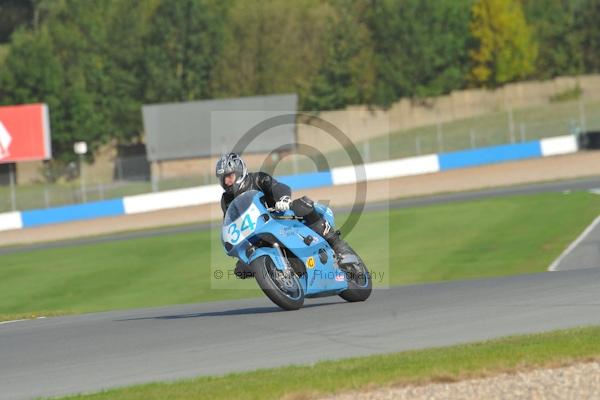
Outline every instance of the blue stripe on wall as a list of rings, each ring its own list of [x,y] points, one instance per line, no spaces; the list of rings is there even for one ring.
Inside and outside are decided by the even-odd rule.
[[[497,146],[456,152],[439,154],[440,171],[488,164],[498,163],[528,158],[542,157],[540,141],[533,141],[522,143]]]
[[[277,180],[282,182],[288,185],[294,190],[309,188],[314,188],[333,185],[332,176],[330,171],[324,171],[322,172],[308,173],[302,174],[277,177]]]
[[[124,207],[122,198],[121,199],[109,200],[76,205],[37,210],[25,211],[21,213],[24,227],[30,227],[48,224],[65,222],[90,219],[101,217],[116,216],[125,214]]]

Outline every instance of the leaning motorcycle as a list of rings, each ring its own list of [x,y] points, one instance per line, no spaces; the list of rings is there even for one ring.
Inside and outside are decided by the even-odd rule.
[[[278,212],[266,207],[263,193],[252,189],[235,198],[228,208],[223,223],[221,239],[227,255],[234,257],[249,265],[250,269],[263,292],[277,305],[285,310],[296,310],[302,307],[305,298],[311,298],[337,295],[350,302],[364,301],[371,295],[372,285],[370,273],[361,258],[354,252],[340,256],[336,255],[326,240],[308,227],[292,211]],[[334,227],[334,216],[330,208],[315,202],[315,209]]]

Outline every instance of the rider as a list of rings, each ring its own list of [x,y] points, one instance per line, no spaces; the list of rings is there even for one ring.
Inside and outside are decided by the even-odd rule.
[[[262,172],[248,172],[245,163],[237,153],[230,153],[223,155],[216,163],[216,175],[224,191],[221,200],[221,205],[224,215],[229,205],[235,197],[249,190],[259,190],[265,194],[265,200],[268,207],[274,207],[276,211],[285,211],[291,209],[296,216],[303,218],[305,224],[326,240],[338,255],[346,254],[350,251],[347,243],[340,238],[340,232],[332,229],[328,221],[321,216],[314,207],[314,202],[305,196],[291,201],[291,189],[286,184],[279,182],[269,174]],[[238,262],[235,272],[238,277],[246,276],[245,264]]]

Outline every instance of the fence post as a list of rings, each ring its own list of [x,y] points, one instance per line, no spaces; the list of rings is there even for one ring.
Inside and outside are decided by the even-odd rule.
[[[85,178],[84,163],[83,154],[79,154],[80,177],[80,184],[83,202],[86,203],[87,201],[86,185]]]
[[[151,165],[151,170],[152,190],[153,192],[157,192],[159,189],[159,179],[158,175],[160,172],[160,166],[158,162],[152,162]]]
[[[16,189],[15,168],[16,164],[14,163],[10,163],[9,166],[10,191],[11,193],[11,203],[12,211],[16,211],[17,204],[16,203]]]
[[[513,111],[511,106],[509,106],[507,111],[508,113],[508,120],[510,136],[510,142],[513,143],[515,142],[515,132],[513,115]]]
[[[416,148],[416,154],[419,155],[421,154],[421,147],[420,136],[416,136],[415,142]]]
[[[50,201],[49,196],[48,189],[45,185],[44,190],[44,198],[45,208],[49,208],[50,206]]]
[[[437,130],[438,153],[443,153],[444,149],[443,133],[441,124],[438,119]]]
[[[119,158],[117,158],[117,180],[121,181],[123,178],[123,173],[122,160],[119,156]]]
[[[580,125],[581,127],[580,132],[587,132],[586,121],[585,106],[582,98],[580,96],[579,103]]]
[[[475,132],[472,128],[470,131],[470,134],[471,148],[475,148],[476,144]]]
[[[527,141],[526,140],[525,124],[520,122],[520,129],[521,141],[523,142]]]
[[[439,108],[436,113],[437,121],[436,127],[437,133],[438,148],[438,152],[441,153],[444,151],[443,134],[443,127],[441,122]]]

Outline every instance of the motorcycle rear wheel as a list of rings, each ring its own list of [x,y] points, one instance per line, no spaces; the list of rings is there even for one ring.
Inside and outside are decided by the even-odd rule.
[[[352,248],[352,252],[357,256],[359,263],[339,267],[346,273],[346,277],[348,284],[348,289],[347,289],[339,294],[340,297],[349,302],[359,302],[367,300],[370,296],[372,291],[372,283],[371,276],[365,264],[355,251]]]

